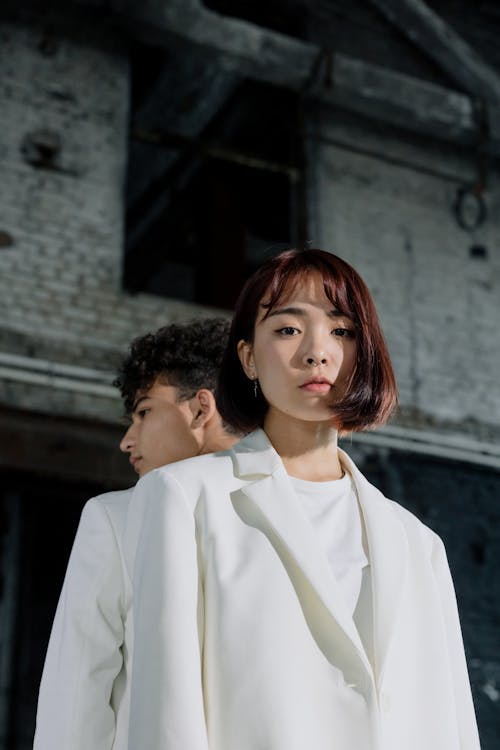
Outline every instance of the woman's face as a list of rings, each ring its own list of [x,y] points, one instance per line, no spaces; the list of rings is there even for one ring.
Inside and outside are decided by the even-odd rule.
[[[354,370],[356,361],[356,342],[354,325],[349,318],[339,313],[325,295],[321,274],[313,272],[278,303],[266,319],[266,308],[260,307],[256,323],[253,343],[239,341],[238,351],[245,374],[251,379],[258,378],[259,385],[269,406],[266,420],[273,416],[274,411],[295,419],[310,421],[324,421],[331,420],[333,406],[344,394]]]

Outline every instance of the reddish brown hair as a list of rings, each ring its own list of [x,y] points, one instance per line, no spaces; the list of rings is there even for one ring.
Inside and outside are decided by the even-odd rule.
[[[356,329],[357,361],[351,382],[343,398],[335,404],[332,419],[342,431],[360,431],[384,424],[397,404],[397,387],[389,354],[370,292],[354,268],[336,255],[316,249],[285,251],[265,263],[248,279],[237,300],[228,343],[221,366],[217,390],[217,404],[223,420],[240,432],[245,433],[262,426],[268,405],[260,390],[255,398],[252,383],[244,373],[237,352],[237,345],[240,340],[252,342],[260,306],[267,308],[266,317],[309,273],[320,273],[322,278],[325,294],[337,310],[351,319]]]

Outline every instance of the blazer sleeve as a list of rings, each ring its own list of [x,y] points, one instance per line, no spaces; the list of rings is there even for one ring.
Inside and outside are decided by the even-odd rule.
[[[169,750],[208,750],[202,682],[202,647],[199,617],[203,607],[201,577],[198,564],[198,548],[193,508],[195,501],[191,498],[191,506],[179,483],[161,469],[150,473],[141,479],[134,490],[130,518],[135,526],[140,526],[133,575],[134,601],[134,640],[129,732],[129,750],[160,749]]]
[[[460,750],[480,750],[480,744],[463,643],[455,594],[453,583],[447,560],[444,544],[439,537],[435,536],[432,558],[436,578],[440,592],[444,622],[446,630],[449,655],[455,692],[455,700],[460,741]]]
[[[124,584],[122,563],[114,530],[105,509],[97,499],[92,499],[84,507],[72,550],[50,637],[39,693],[34,750],[108,750],[112,747],[115,730],[115,717],[110,702],[113,683],[122,666],[121,646],[124,634],[122,611]]]

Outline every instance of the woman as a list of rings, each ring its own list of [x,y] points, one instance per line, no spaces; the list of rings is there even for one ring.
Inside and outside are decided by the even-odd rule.
[[[129,565],[134,572],[135,639],[130,732],[130,750],[477,750],[479,745],[453,589],[442,542],[405,509],[381,496],[336,444],[339,432],[367,429],[385,422],[397,402],[392,367],[369,292],[355,270],[336,256],[318,250],[288,251],[267,262],[249,279],[238,300],[219,384],[218,404],[225,423],[250,434],[230,451],[195,458],[152,472],[137,484],[128,528],[142,528],[137,543],[131,533]]]

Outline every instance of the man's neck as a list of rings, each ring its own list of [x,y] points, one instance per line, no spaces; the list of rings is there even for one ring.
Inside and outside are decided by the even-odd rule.
[[[200,454],[205,454],[229,449],[237,442],[241,439],[239,436],[227,432],[220,424],[207,430],[205,434],[204,439],[200,448]]]

